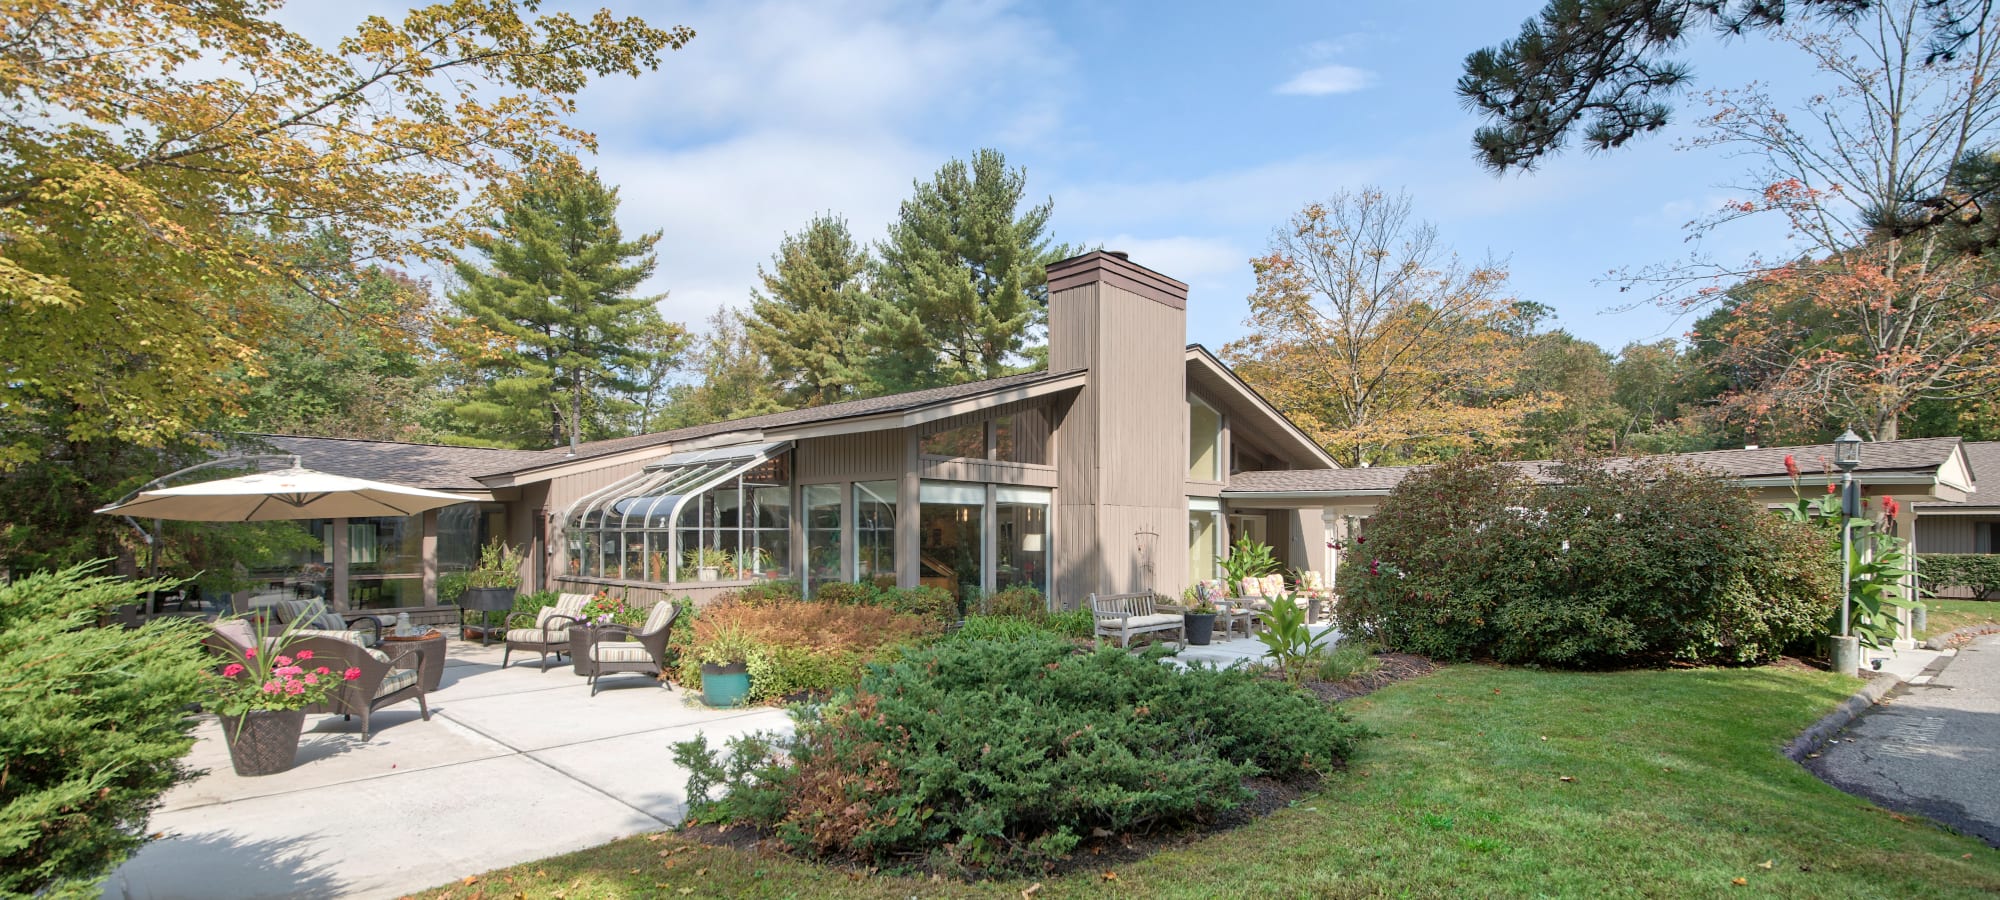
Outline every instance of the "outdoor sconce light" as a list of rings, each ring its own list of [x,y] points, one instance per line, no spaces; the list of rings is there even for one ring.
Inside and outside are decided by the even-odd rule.
[[[1861,451],[1863,440],[1849,429],[1834,441],[1836,465],[1846,471],[1851,472],[1861,464]]]

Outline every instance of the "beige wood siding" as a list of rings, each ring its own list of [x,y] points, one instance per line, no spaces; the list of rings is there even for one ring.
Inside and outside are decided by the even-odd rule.
[[[901,474],[906,437],[903,428],[800,440],[795,452],[797,482],[803,484],[892,479]]]
[[[1980,552],[1977,542],[1978,529],[1976,523],[1996,521],[1980,517],[1953,515],[1925,516],[1920,514],[1916,523],[1915,550],[1919,553],[1971,553]]]

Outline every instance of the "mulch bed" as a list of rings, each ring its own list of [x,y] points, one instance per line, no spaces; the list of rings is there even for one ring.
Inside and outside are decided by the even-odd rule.
[[[1308,679],[1302,685],[1318,695],[1323,701],[1331,703],[1365,695],[1397,682],[1424,675],[1436,670],[1439,666],[1426,657],[1406,653],[1386,652],[1375,655],[1381,666],[1374,671],[1337,682],[1328,682]]]

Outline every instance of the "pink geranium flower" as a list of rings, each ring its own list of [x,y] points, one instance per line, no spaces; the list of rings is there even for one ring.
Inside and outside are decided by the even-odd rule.
[[[283,677],[291,677],[301,674],[304,670],[300,667],[295,665],[284,665],[274,670],[274,674]]]
[[[222,674],[226,677],[235,677],[245,671],[245,667],[240,664],[232,663],[224,667]]]
[[[249,659],[254,659],[257,655],[257,650],[254,648],[246,648],[244,652],[244,656]]]
[[[290,682],[285,689],[285,693],[289,695],[295,695],[302,694],[305,689],[305,685],[298,682]]]
[[[315,674],[309,673],[303,676],[304,683],[310,685],[316,685],[318,682],[318,676]]]
[[[349,667],[343,674],[344,679],[350,681],[359,679],[362,673],[358,667]]]
[[[283,667],[292,665],[293,660],[285,655],[278,655],[274,661],[277,666]]]
[[[325,666],[320,666],[315,669],[316,674],[323,676],[329,674],[329,668]]]
[[[296,659],[299,661],[309,660],[313,658],[313,652],[308,649],[299,651],[296,655]]]
[[[280,690],[278,681],[267,681],[262,687],[262,691],[267,694],[276,694]]]

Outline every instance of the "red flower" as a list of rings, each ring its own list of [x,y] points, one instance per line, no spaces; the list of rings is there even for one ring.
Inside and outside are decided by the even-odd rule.
[[[313,652],[310,650],[301,650],[296,655],[296,659],[301,661],[305,660],[309,660],[313,658]]]
[[[1800,476],[1800,469],[1794,455],[1786,454],[1783,459],[1784,466],[1790,478],[1797,480]]]
[[[1826,492],[1829,494],[1837,493],[1838,489],[1836,485],[1832,483],[1828,483],[1826,487]]]
[[[1883,506],[1886,516],[1892,519],[1896,517],[1900,511],[1900,503],[1890,496],[1883,498]]]
[[[362,673],[358,667],[350,667],[344,671],[343,676],[344,680],[351,681],[359,679]]]
[[[329,674],[329,668],[325,666],[316,667],[315,673],[319,675],[325,675]]]

